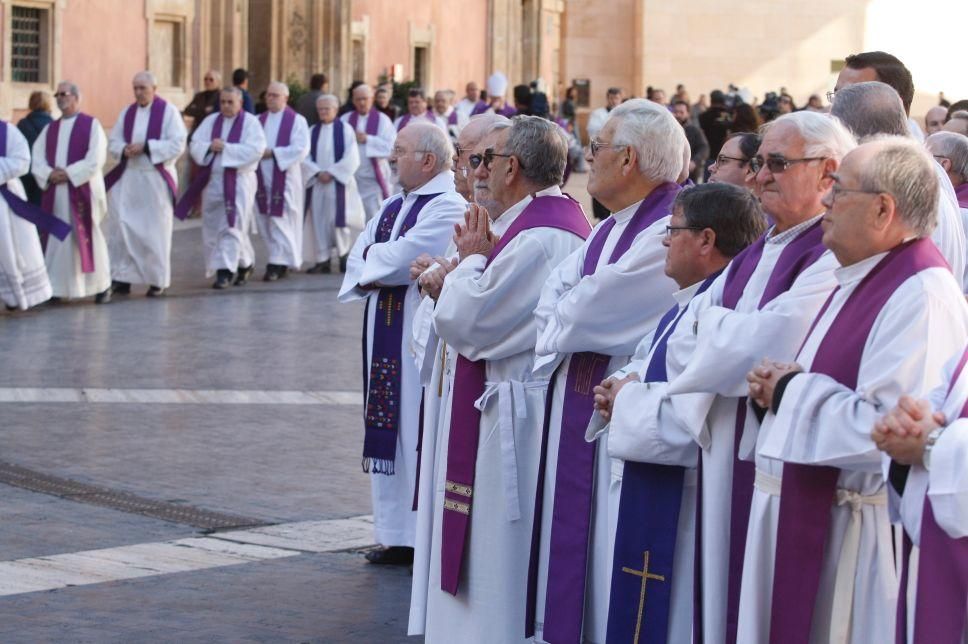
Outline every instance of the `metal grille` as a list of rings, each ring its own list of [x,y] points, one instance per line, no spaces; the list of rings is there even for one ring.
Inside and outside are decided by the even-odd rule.
[[[42,42],[43,22],[46,18],[46,10],[19,6],[12,6],[12,15],[11,44],[12,50],[12,77],[15,82],[28,82],[32,83],[41,82]]]

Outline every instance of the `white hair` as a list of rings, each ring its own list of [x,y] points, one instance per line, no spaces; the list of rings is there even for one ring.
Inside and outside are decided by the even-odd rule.
[[[351,97],[356,95],[356,93],[364,89],[369,95],[373,95],[373,89],[370,85],[366,84],[361,84],[352,90]]]
[[[221,93],[228,93],[232,94],[241,100],[243,99],[243,95],[241,89],[235,86],[226,86],[221,89]]]
[[[781,124],[787,124],[794,127],[804,142],[804,157],[812,157],[831,158],[839,161],[858,144],[851,133],[838,118],[829,115],[808,111],[799,111],[783,115],[763,126],[760,130],[760,134],[764,136],[772,129]]]
[[[73,95],[78,98],[81,96],[79,88],[74,82],[65,80],[58,83],[58,87],[62,85],[66,86],[69,92]]]
[[[963,181],[968,181],[968,136],[956,132],[940,131],[929,136],[925,141],[925,145],[933,154],[947,158],[951,163],[951,172],[961,176]]]
[[[896,136],[883,136],[864,145],[876,146],[874,153],[859,172],[861,189],[872,192],[885,192],[893,196],[900,217],[919,237],[924,238],[931,234],[937,224],[937,210],[940,189],[933,165],[934,161],[923,146],[908,137]]]
[[[618,119],[612,144],[627,145],[635,149],[638,157],[639,172],[651,181],[666,182],[675,182],[682,171],[684,150],[688,145],[683,128],[665,107],[645,99],[631,99],[612,109],[608,120]]]
[[[316,105],[319,106],[321,102],[327,102],[337,107],[341,104],[338,97],[332,94],[321,94],[316,100]]]
[[[407,127],[415,137],[417,151],[431,153],[436,157],[435,173],[451,169],[454,151],[448,135],[435,124],[427,123],[412,123]]]
[[[277,81],[269,82],[268,88],[273,88],[277,89],[285,96],[290,96],[290,91],[288,85],[282,82]]]
[[[141,79],[146,81],[149,85],[153,86],[157,86],[156,78],[152,72],[145,70],[138,73],[134,75],[133,80],[134,81]]]

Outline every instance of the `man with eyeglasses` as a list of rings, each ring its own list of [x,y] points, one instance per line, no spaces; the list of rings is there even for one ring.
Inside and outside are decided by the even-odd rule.
[[[342,121],[350,125],[354,130],[361,159],[361,163],[356,173],[356,180],[366,213],[367,221],[371,220],[381,208],[383,201],[390,196],[391,174],[387,159],[394,145],[396,134],[393,121],[373,106],[373,90],[367,84],[361,84],[352,91],[351,96],[354,109],[340,117]]]
[[[382,547],[366,554],[369,563],[406,566],[413,563],[417,514],[413,510],[417,467],[421,388],[419,369],[411,354],[412,320],[420,299],[415,278],[410,273],[411,262],[422,254],[441,255],[465,209],[464,199],[455,192],[451,169],[453,150],[447,135],[434,124],[415,122],[404,129],[396,139],[389,159],[395,164],[403,192],[385,201],[379,215],[370,220],[350,251],[346,272],[338,298],[340,302],[364,302],[364,385],[365,389],[363,467],[371,479],[375,541]]]
[[[106,240],[101,228],[107,209],[104,179],[102,171],[106,156],[107,139],[98,120],[80,111],[80,91],[76,84],[66,81],[58,83],[55,98],[62,116],[45,127],[33,144],[31,171],[43,193],[42,208],[72,226],[72,232],[62,240],[55,237],[47,237],[45,258],[54,298],[80,298],[94,295],[96,304],[105,304],[111,301],[111,269]]]
[[[448,273],[434,311],[434,323],[441,340],[458,355],[448,401],[443,402],[438,443],[445,452],[434,486],[433,554],[431,560],[425,626],[426,642],[451,642],[459,631],[464,642],[523,642],[528,566],[548,379],[532,376],[537,328],[534,312],[542,289],[555,266],[580,247],[591,228],[579,205],[559,190],[567,157],[567,142],[558,125],[539,117],[519,116],[509,125],[500,122],[480,143],[475,154],[475,199],[455,237],[459,261]]]
[[[589,428],[588,436],[607,440],[608,454],[622,464],[620,500],[612,512],[618,514],[613,547],[607,551],[611,575],[606,641],[628,641],[644,623],[662,641],[685,642],[692,640],[698,447],[688,423],[690,396],[666,397],[667,364],[666,342],[692,301],[708,289],[730,260],[760,236],[767,225],[757,199],[747,190],[727,184],[706,184],[678,193],[663,241],[666,251],[664,271],[680,288],[674,295],[676,304],[664,315],[655,331],[642,338],[630,363],[595,388],[595,406],[599,414]],[[629,572],[640,570],[645,552],[649,552],[648,571],[663,578],[659,584],[648,582],[649,600],[638,613],[643,578]]]
[[[968,306],[942,255],[929,238],[937,213],[938,189],[932,161],[922,146],[903,136],[864,143],[845,157],[839,168],[828,174],[833,185],[824,199],[823,242],[837,258],[837,287],[824,304],[794,359],[775,359],[776,352],[766,349],[763,361],[748,374],[750,397],[766,414],[755,440],[756,480],[743,579],[739,642],[778,641],[895,642],[895,614],[899,594],[886,477],[898,496],[905,492],[904,477],[882,473],[882,458],[870,431],[885,410],[893,408],[902,394],[925,396],[940,382],[942,368],[952,355],[963,351],[968,334]],[[963,631],[917,641],[961,642]]]
[[[757,152],[762,138],[756,133],[744,132],[731,134],[723,145],[713,164],[709,166],[709,172],[708,183],[726,183],[743,188],[750,188],[751,179],[754,175],[750,162]]]
[[[221,81],[221,73],[216,70],[207,70],[203,77],[204,90],[195,94],[191,102],[184,110],[184,115],[192,118],[192,126],[189,136],[189,140],[206,117],[213,112],[218,110]]]
[[[738,255],[726,270],[688,309],[667,342],[668,386],[666,393],[675,405],[678,396],[688,396],[684,423],[700,448],[699,508],[697,512],[698,548],[696,558],[701,589],[697,614],[705,642],[738,642],[736,634],[743,556],[754,474],[748,447],[759,423],[746,402],[746,374],[765,354],[780,360],[791,360],[807,332],[813,316],[835,285],[836,259],[822,246],[820,221],[825,210],[822,199],[830,184],[829,173],[835,171],[841,158],[856,144],[850,134],[835,119],[807,111],[781,116],[767,126],[754,164],[755,192],[776,223],[758,241]]]
[[[925,146],[944,170],[953,187],[961,213],[963,224],[968,231],[968,139],[965,135],[953,132],[939,131],[929,136],[925,142]],[[968,264],[966,270],[964,282],[968,286]]]
[[[176,162],[186,148],[186,133],[182,117],[174,106],[156,95],[156,82],[152,73],[145,71],[137,74],[133,79],[135,102],[121,111],[109,136],[108,149],[118,164],[105,178],[111,227],[109,233],[113,295],[129,295],[132,283],[148,285],[147,297],[163,296],[171,281],[170,255],[172,239],[174,202],[177,196],[177,177]]]

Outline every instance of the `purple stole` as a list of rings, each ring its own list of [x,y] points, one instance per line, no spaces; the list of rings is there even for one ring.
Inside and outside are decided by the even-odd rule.
[[[70,225],[54,215],[21,198],[10,190],[6,184],[0,184],[0,194],[7,204],[12,213],[35,225],[43,235],[53,235],[63,242],[71,230]],[[5,158],[7,155],[7,122],[0,120],[0,150]]]
[[[563,404],[551,526],[548,576],[544,620],[544,638],[549,642],[580,642],[581,638],[591,514],[596,444],[585,442],[584,434],[594,412],[593,388],[603,380],[611,357],[593,352],[579,352],[571,355],[566,380]],[[611,265],[621,258],[641,232],[669,213],[673,202],[680,189],[675,183],[665,183],[658,186],[643,200],[623,232],[607,261]],[[583,278],[595,273],[606,240],[616,221],[610,216],[588,243],[582,271]],[[535,511],[535,532],[540,531],[540,513]],[[541,498],[543,485],[543,471],[537,496]],[[542,503],[538,499],[535,509],[541,509]]]
[[[490,107],[489,103],[485,101],[480,100],[475,104],[469,116],[473,116],[485,113]]]
[[[447,124],[450,126],[458,126],[458,113],[456,109],[453,109],[447,119]]]
[[[364,313],[364,380],[366,392],[364,449],[362,465],[364,472],[389,475],[395,475],[394,465],[401,406],[400,384],[402,375],[401,348],[403,335],[405,298],[409,285],[380,288],[376,303],[372,355],[368,364],[365,339],[367,317],[369,313],[369,298]],[[405,200],[402,195],[386,205],[377,226],[374,244],[390,242],[395,222]],[[396,239],[402,238],[417,222],[418,216],[423,207],[441,193],[418,195],[400,227]]]
[[[740,588],[749,516],[754,486],[755,466],[753,462],[738,459],[738,451],[747,413],[747,398],[738,399],[734,438],[734,458],[731,491],[731,513],[730,518],[726,637],[726,643],[731,644],[736,642]],[[771,274],[757,308],[761,309],[776,297],[789,290],[801,272],[813,264],[826,250],[822,243],[823,232],[819,220],[802,232],[783,249]],[[723,290],[722,302],[724,307],[734,309],[762,256],[766,241],[766,234],[734,258],[729,268]],[[701,601],[701,575],[699,550],[701,539],[701,479],[700,475],[700,497],[697,503],[697,523],[696,598]],[[701,616],[701,610],[697,610],[697,616]],[[700,453],[700,474],[702,457]]]
[[[346,228],[345,213],[345,185],[334,178],[333,182],[335,187],[336,209],[334,221],[337,228]],[[332,122],[333,128],[334,162],[338,162],[342,159],[345,152],[345,146],[343,124],[341,120],[337,119]],[[317,153],[319,132],[322,124],[318,123],[312,127],[310,136],[311,142],[310,158],[315,162]],[[311,195],[312,187],[306,190],[306,197],[305,201],[307,211],[311,206]]]
[[[161,139],[165,113],[167,103],[161,98],[156,96],[151,105],[145,143],[146,151],[149,141]],[[138,107],[137,103],[132,103],[125,112],[123,126],[123,135],[126,144],[132,143],[134,124]],[[126,168],[128,158],[122,154],[121,158],[117,166],[105,176],[105,184],[106,190],[110,190],[116,182],[120,179]],[[169,190],[170,197],[174,203],[177,192],[175,181],[163,163],[153,164],[165,182]]]
[[[457,594],[469,524],[479,438],[481,413],[473,404],[484,393],[486,382],[486,360],[472,361],[458,354],[452,391],[451,427],[449,436],[442,524],[441,561],[441,589],[453,595]],[[486,266],[490,265],[511,240],[523,231],[534,228],[547,227],[563,230],[585,239],[590,231],[590,227],[578,203],[566,197],[541,196],[533,199],[514,221],[491,252]]]
[[[489,102],[479,101],[472,110],[470,116],[486,113],[486,112],[492,108]],[[493,110],[498,114],[510,118],[517,114],[517,110],[506,103],[501,110]]]
[[[257,186],[256,201],[261,214],[280,218],[284,213],[284,200],[286,173],[280,169],[277,161],[273,155],[272,163],[273,167],[271,195],[271,202],[267,202],[267,196],[264,178],[261,167],[257,167]],[[290,144],[292,131],[296,114],[288,105],[284,110],[274,147],[286,147]],[[258,117],[261,125],[264,129],[269,114],[268,110]]]
[[[376,157],[369,157],[376,178],[381,190],[384,199],[389,198],[390,194],[386,180],[383,174]],[[379,111],[371,108],[368,114],[364,132],[369,136],[376,136],[379,130]],[[355,110],[349,114],[348,121],[355,133],[359,118],[359,113]]]
[[[964,209],[968,209],[968,180],[955,188],[955,192],[959,206],[959,207]]]
[[[410,121],[414,118],[409,112],[402,116],[398,124],[397,129],[398,132],[408,125]],[[428,109],[425,114],[422,115],[426,120],[435,125],[436,125],[436,119],[434,115],[433,111]]]
[[[774,644],[808,642],[826,542],[831,522],[831,507],[836,491],[840,468],[784,462],[775,555],[770,642]],[[855,389],[865,345],[874,323],[885,304],[903,282],[919,272],[934,267],[948,267],[931,239],[919,239],[896,246],[867,274],[847,300],[822,339],[809,372],[828,375],[851,390]],[[814,326],[822,318],[834,295],[836,288],[815,319]]]
[[[81,272],[86,273],[94,272],[92,201],[90,181],[76,187],[68,180],[67,186],[71,220],[80,255]],[[90,144],[90,137],[94,121],[93,117],[83,113],[78,113],[69,139],[66,165],[68,166],[85,158]],[[46,136],[46,163],[55,169],[60,126],[64,118],[62,118],[51,123],[48,128]],[[42,195],[42,210],[49,213],[54,213],[56,185],[49,185]]]
[[[216,154],[206,165],[198,167],[197,175],[176,205],[174,213],[178,219],[184,220],[196,203],[210,179]],[[224,205],[229,226],[234,228],[236,220],[236,197],[237,169],[225,167],[223,171],[223,193]],[[245,115],[245,111],[240,111],[231,127],[226,142],[231,143],[239,143],[241,137]],[[221,137],[224,119],[220,112],[213,123],[210,140],[214,140]]]

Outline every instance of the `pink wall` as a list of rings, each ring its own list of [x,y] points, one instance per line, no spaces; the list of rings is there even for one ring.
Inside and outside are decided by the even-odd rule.
[[[147,66],[147,25],[143,2],[106,2],[95,0],[71,0],[68,11],[64,12],[64,22],[61,33],[62,61],[60,80],[71,80],[80,87],[82,95],[82,110],[97,117],[106,129],[110,128],[122,107],[133,101],[131,82],[133,75]]]

